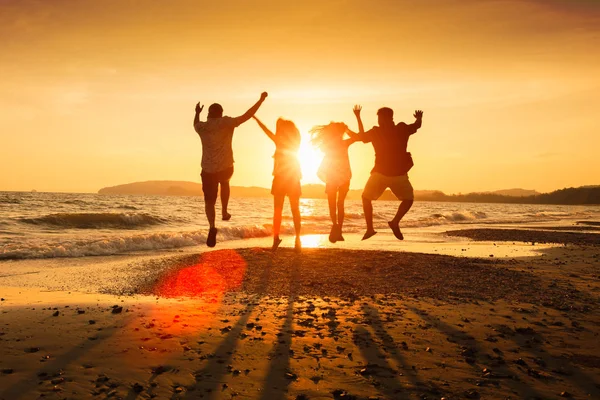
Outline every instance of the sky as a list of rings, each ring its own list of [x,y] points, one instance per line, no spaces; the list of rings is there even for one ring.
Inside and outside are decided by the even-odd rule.
[[[423,126],[408,142],[415,164],[409,175],[415,189],[462,193],[520,187],[545,192],[567,187],[600,184],[600,0],[346,0],[289,2],[277,0],[168,1],[148,0],[0,0],[0,190],[94,192],[103,187],[145,180],[173,180],[200,181],[201,142],[192,126],[195,102],[222,104],[226,115],[242,115],[266,90],[270,95],[257,114],[273,130],[278,116],[293,120],[303,133],[303,183],[317,183],[318,153],[308,144],[308,131],[312,126],[340,120],[357,130],[352,105],[361,103],[365,128],[377,124],[376,109],[385,106],[394,109],[396,122],[412,122],[414,109],[424,110]],[[233,146],[236,163],[231,185],[270,187],[274,146],[252,120],[236,129]],[[373,164],[373,147],[357,142],[350,150],[354,189],[363,188]]]

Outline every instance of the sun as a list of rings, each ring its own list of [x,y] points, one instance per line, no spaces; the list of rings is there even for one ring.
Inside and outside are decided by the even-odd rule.
[[[306,134],[302,134],[302,140],[298,154],[298,158],[300,163],[303,177],[302,180],[305,183],[322,183],[317,176],[317,171],[323,158],[321,151],[312,146],[310,142],[310,135]]]

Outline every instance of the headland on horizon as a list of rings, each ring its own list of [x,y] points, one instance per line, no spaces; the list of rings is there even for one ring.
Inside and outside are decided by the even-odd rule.
[[[447,194],[438,190],[415,190],[415,200],[420,201],[494,203],[547,204],[581,205],[600,204],[600,185],[590,185],[576,188],[566,188],[547,193],[541,193],[537,191],[517,188],[483,192],[475,192],[464,194]],[[131,183],[102,188],[97,193],[102,194],[145,195],[176,196],[202,196],[202,184],[186,181],[165,181],[148,181]],[[266,188],[254,186],[249,187],[239,186],[231,186],[231,193],[232,197],[271,197],[270,190]],[[302,198],[326,199],[325,188],[324,184],[304,184],[302,188]],[[347,198],[357,200],[361,198],[362,189],[349,190]],[[388,190],[382,195],[381,200],[396,200],[393,194]]]

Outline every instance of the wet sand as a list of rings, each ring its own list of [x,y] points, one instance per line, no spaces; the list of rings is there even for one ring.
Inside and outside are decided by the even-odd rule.
[[[515,241],[537,243],[553,243],[600,246],[600,233],[565,232],[563,227],[545,227],[544,230],[528,229],[469,229],[450,231],[445,232],[449,236],[466,237],[478,241]],[[546,231],[545,229],[555,229],[558,231]],[[566,229],[576,230],[579,228],[575,227]]]
[[[0,286],[0,399],[49,398],[331,399],[550,398],[600,398],[600,269],[600,248],[590,239],[542,250],[535,257],[475,258],[416,253],[327,249],[305,249],[301,256],[286,247],[274,255],[265,248],[224,249],[212,252],[143,259],[131,265],[142,277],[123,284],[92,285],[100,275],[105,279],[110,267],[98,276],[89,268],[87,292],[74,291],[74,284],[48,290],[41,281],[35,288],[36,273],[13,278],[19,285]],[[544,241],[546,232],[530,231],[502,237],[510,241]]]

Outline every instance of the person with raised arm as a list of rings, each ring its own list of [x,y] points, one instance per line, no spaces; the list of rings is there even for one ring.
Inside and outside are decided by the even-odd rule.
[[[375,165],[365,186],[362,196],[363,208],[367,229],[362,240],[368,239],[377,233],[373,226],[373,208],[372,201],[378,199],[388,187],[401,202],[394,218],[388,224],[396,238],[400,240],[405,239],[399,226],[402,219],[410,209],[414,201],[414,191],[407,174],[414,164],[411,155],[407,150],[408,138],[422,126],[423,111],[417,109],[414,114],[415,122],[411,124],[402,123],[394,124],[393,109],[384,107],[377,110],[378,125],[366,132],[362,132],[362,125],[359,121],[359,134],[363,142],[372,144],[375,151]],[[356,117],[360,120],[360,110]]]
[[[215,208],[220,184],[221,190],[222,218],[226,222],[232,217],[228,210],[228,205],[230,194],[230,187],[229,182],[234,172],[234,162],[232,144],[234,129],[251,118],[260,107],[267,97],[267,92],[263,92],[257,102],[241,116],[235,117],[223,116],[223,107],[217,103],[210,105],[206,121],[200,121],[200,115],[204,107],[198,102],[195,108],[195,115],[193,123],[194,128],[200,137],[202,144],[201,176],[206,216],[210,227],[206,243],[210,247],[214,247],[216,243],[217,229],[215,223],[216,213]]]
[[[327,125],[314,126],[310,131],[312,144],[318,148],[324,153],[324,157],[317,172],[317,176],[326,184],[325,189],[327,196],[332,227],[329,236],[329,241],[333,243],[345,240],[342,233],[345,214],[344,202],[349,190],[352,175],[348,153],[349,147],[361,137],[349,129],[346,124],[339,122],[332,122]],[[364,131],[361,127],[360,113],[361,107],[357,105],[353,110],[359,123],[359,131]],[[345,133],[350,138],[344,139]]]
[[[293,122],[285,119],[279,118],[276,123],[276,129],[275,134],[270,130],[255,116],[253,117],[264,132],[275,144],[276,149],[273,157],[274,161],[273,178],[271,193],[274,197],[273,236],[273,241],[272,250],[276,251],[282,240],[279,237],[282,218],[282,214],[285,197],[288,197],[292,214],[294,227],[296,236],[295,241],[295,247],[296,251],[301,251],[301,245],[300,235],[301,229],[301,218],[299,205],[301,193],[301,170],[297,155],[300,146],[301,138],[299,130]]]

